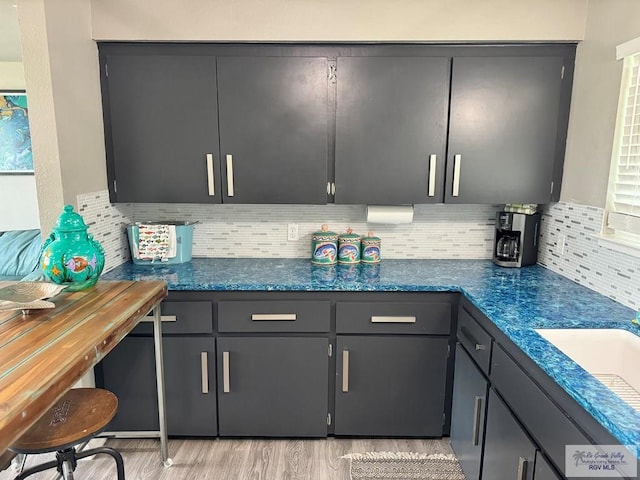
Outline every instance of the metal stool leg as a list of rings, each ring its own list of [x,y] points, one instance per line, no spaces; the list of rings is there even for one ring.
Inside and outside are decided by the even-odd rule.
[[[52,468],[56,468],[58,465],[57,459],[53,461],[51,461],[23,470],[19,475],[14,478],[14,480],[22,480],[33,474]]]
[[[98,454],[105,454],[111,456],[115,461],[117,469],[117,480],[125,480],[124,464],[123,459],[120,453],[116,450],[112,448],[108,447],[98,447],[77,453],[76,454],[76,458],[79,459]]]

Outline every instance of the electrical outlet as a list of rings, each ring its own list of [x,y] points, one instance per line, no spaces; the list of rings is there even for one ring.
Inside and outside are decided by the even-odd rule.
[[[292,223],[293,224],[288,224],[287,235],[287,240],[290,241],[295,241],[299,239],[298,224]]]

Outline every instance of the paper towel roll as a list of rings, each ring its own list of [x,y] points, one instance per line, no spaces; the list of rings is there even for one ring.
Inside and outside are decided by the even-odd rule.
[[[412,223],[413,217],[413,205],[385,206],[379,206],[367,206],[367,223],[392,224],[405,224]]]

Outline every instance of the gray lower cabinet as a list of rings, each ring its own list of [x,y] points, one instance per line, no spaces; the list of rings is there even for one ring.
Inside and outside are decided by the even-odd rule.
[[[215,346],[213,337],[164,337],[163,342],[167,427],[168,435],[181,436],[215,436],[217,431],[215,380]],[[118,413],[108,428],[113,431],[144,431],[159,429],[153,338],[144,336],[128,336],[101,362],[102,386],[116,394],[119,400]]]
[[[327,435],[329,364],[329,341],[327,337],[322,338],[292,336],[238,337],[224,337],[217,338],[219,430],[220,436],[313,437],[323,437]]]
[[[539,450],[536,455],[534,474],[534,480],[562,480],[562,478],[558,475],[544,456]]]
[[[220,168],[216,84],[216,57],[201,55],[202,47],[195,45],[168,46],[140,45],[101,46],[101,70],[108,182],[111,202],[221,203],[220,176],[215,170]]]
[[[217,60],[220,142],[224,188],[224,203],[274,203],[327,204],[328,134],[328,112],[327,59],[313,56],[294,57],[272,56],[220,56]]]
[[[467,480],[479,480],[481,470],[488,387],[488,382],[464,348],[459,343],[456,348],[450,440],[453,449],[464,471]]]
[[[337,339],[335,415],[335,435],[397,436],[415,436],[438,437],[443,435],[445,398],[447,371],[447,338],[432,338],[420,336],[355,336],[339,335]]]
[[[536,453],[536,446],[493,389],[491,389],[489,394],[483,463],[482,470],[482,478],[488,480],[534,480],[534,464]]]
[[[446,57],[355,57],[337,58],[337,101],[335,169],[335,203],[366,204],[389,204],[434,203],[443,201],[446,136],[449,90],[450,59]]]

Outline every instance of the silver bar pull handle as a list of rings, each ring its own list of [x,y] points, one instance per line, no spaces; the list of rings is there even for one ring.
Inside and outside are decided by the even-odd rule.
[[[201,352],[201,380],[202,390],[201,388],[203,394],[209,394],[208,367],[208,352],[204,351],[205,352]]]
[[[229,351],[224,351],[223,354],[223,393],[230,393],[230,380],[229,355]]]
[[[435,196],[436,169],[436,164],[437,162],[435,153],[429,156],[429,175],[428,192],[428,196],[431,197]]]
[[[234,196],[234,186],[233,163],[233,156],[230,154],[226,154],[227,174],[227,190],[228,190],[227,194],[230,198]]]
[[[177,320],[177,316],[175,315],[161,315],[160,318],[161,322],[176,322]],[[153,322],[155,318],[151,315],[147,315],[140,320],[140,322]]]
[[[416,323],[416,316],[371,316],[371,323]]]
[[[214,171],[213,158],[213,154],[206,154],[207,171],[208,193],[209,196],[215,196],[215,190]]]
[[[466,338],[473,344],[476,351],[481,351],[487,349],[485,345],[478,342],[471,332],[464,326],[463,325],[460,329],[461,334]]]
[[[480,396],[475,396],[474,403],[473,426],[472,433],[473,431],[472,444],[473,446],[477,446],[479,444],[480,426],[481,420],[482,406],[484,401],[484,397]]]
[[[527,458],[523,457],[519,457],[518,463],[518,467],[516,480],[526,480],[528,462],[530,461]]]
[[[342,392],[347,393],[349,392],[349,350],[343,350],[342,355],[343,370],[342,373]]]
[[[457,153],[454,157],[454,162],[453,183],[452,196],[455,197],[459,196],[460,179],[461,163],[461,155]]]
[[[295,321],[297,318],[297,314],[251,314],[251,321]]]

